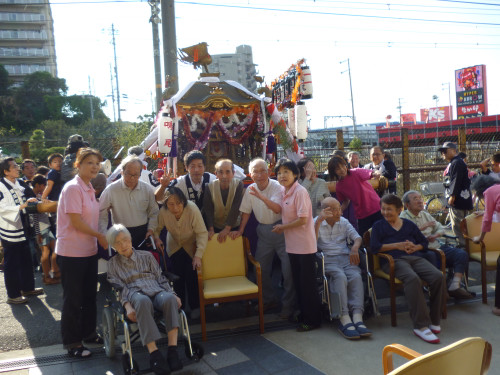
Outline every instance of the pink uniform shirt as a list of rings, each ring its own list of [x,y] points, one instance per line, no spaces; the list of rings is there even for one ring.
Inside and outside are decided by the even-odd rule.
[[[359,168],[355,168],[350,170],[349,174],[341,180],[337,181],[336,186],[336,191],[337,199],[341,202],[347,199],[351,201],[354,206],[356,217],[358,219],[363,219],[375,213],[380,210],[380,198],[367,180],[371,179],[372,170]]]
[[[486,190],[485,189],[484,196],[485,208],[483,218],[481,231],[486,233],[491,231],[492,222],[497,222],[500,211],[500,184],[492,186]]]
[[[98,231],[99,211],[99,204],[95,197],[95,191],[91,185],[86,185],[82,179],[78,175],[73,179],[66,183],[62,190],[59,200],[57,212],[57,238],[55,251],[58,255],[70,257],[88,257],[97,254],[97,241],[96,237],[80,232],[72,225],[68,214],[73,213],[81,215],[83,221],[96,231]]]
[[[312,204],[307,190],[296,181],[286,194],[283,190],[282,209],[282,223],[285,224],[291,223],[300,217],[307,217],[306,224],[301,226],[285,230],[284,233],[287,252],[295,254],[308,254],[317,252],[317,247],[312,214]]]

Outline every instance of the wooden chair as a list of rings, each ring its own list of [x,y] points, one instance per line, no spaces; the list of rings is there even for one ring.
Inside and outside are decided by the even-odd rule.
[[[471,214],[462,220],[460,224],[461,230],[465,240],[466,250],[469,255],[469,260],[481,263],[482,303],[487,304],[487,287],[486,272],[497,269],[497,260],[500,255],[500,223],[492,223],[492,228],[490,232],[486,234],[484,240],[477,244],[472,241],[472,237],[476,236],[481,234],[482,216],[476,216],[475,214]]]
[[[250,246],[247,238],[241,237],[234,240],[228,237],[224,243],[219,243],[215,234],[209,242],[202,258],[202,267],[197,269],[200,305],[200,315],[203,341],[207,340],[206,329],[206,322],[205,305],[232,301],[258,299],[259,321],[260,334],[264,332],[261,269],[260,265],[252,256],[250,250]],[[255,266],[257,279],[257,284],[250,281],[247,277],[248,268],[247,265],[247,259]]]
[[[396,301],[396,289],[404,287],[402,281],[395,277],[395,266],[393,257],[386,253],[382,253],[374,254],[370,253],[370,245],[371,229],[363,234],[364,245],[371,257],[369,255],[369,268],[372,275],[379,278],[389,281],[390,291],[391,317],[391,324],[393,327],[397,326]],[[434,252],[441,258],[441,270],[445,276],[446,273],[446,263],[444,251],[437,249],[428,249]],[[389,264],[389,273],[385,273],[380,266],[380,258],[386,259]],[[445,294],[443,304],[442,316],[445,320],[447,316],[446,301],[446,292]]]
[[[419,375],[423,374],[430,375],[480,375],[487,374],[490,364],[492,353],[492,347],[490,343],[479,337],[472,337],[463,339],[438,350],[423,355],[404,346],[399,344],[392,344],[384,347],[382,356],[384,375]],[[405,358],[411,360],[394,370],[393,367],[393,354],[397,354]]]

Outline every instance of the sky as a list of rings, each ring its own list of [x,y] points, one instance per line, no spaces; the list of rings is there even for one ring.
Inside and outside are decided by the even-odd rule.
[[[351,94],[346,59],[350,62],[354,108],[357,125],[384,121],[387,115],[399,119],[399,104],[403,113],[416,113],[420,120],[420,109],[437,106],[433,96],[438,95],[438,106],[447,106],[450,102],[448,86],[451,86],[451,102],[455,110],[454,73],[456,69],[485,64],[487,73],[488,115],[500,114],[500,2],[491,0],[477,1],[435,0],[368,0],[364,1],[316,0],[229,0],[175,1],[177,48],[185,47],[207,41],[210,54],[234,53],[239,44],[251,45],[258,72],[268,85],[303,57],[311,68],[314,96],[306,102],[313,129],[336,126],[352,124]],[[108,102],[104,112],[113,120],[111,69],[114,65],[111,26],[115,28],[116,52],[120,94],[127,96],[121,100],[122,120],[137,121],[137,117],[152,112],[154,99],[154,73],[152,31],[150,21],[151,9],[146,0],[50,0],[54,24],[58,77],[66,79],[70,94],[91,93]],[[179,61],[179,83],[180,89],[197,78],[200,71]],[[335,116],[326,121],[324,116]]]

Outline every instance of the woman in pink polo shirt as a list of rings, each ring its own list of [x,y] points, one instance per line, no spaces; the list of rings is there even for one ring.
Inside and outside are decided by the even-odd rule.
[[[63,344],[69,355],[75,357],[89,357],[91,353],[82,343],[102,343],[102,339],[96,334],[96,319],[97,309],[96,302],[97,280],[97,240],[104,248],[108,246],[105,235],[98,232],[99,204],[95,196],[95,192],[90,182],[99,172],[102,157],[99,151],[89,148],[83,148],[78,151],[75,163],[78,173],[71,181],[67,182],[62,190],[59,200],[57,214],[57,240],[56,245],[57,261],[61,271],[61,281],[63,289],[63,304],[61,322],[61,328]]]
[[[292,275],[300,309],[297,331],[301,332],[311,330],[320,326],[321,322],[321,304],[317,287],[315,267],[315,254],[317,250],[317,246],[312,214],[312,204],[307,190],[298,183],[299,169],[293,161],[288,159],[280,159],[275,167],[275,171],[279,183],[285,188],[281,205],[282,223],[274,226],[272,231],[276,233],[284,233],[287,252],[291,263]]]
[[[328,172],[332,179],[336,181],[336,192],[337,198],[342,204],[342,211],[348,206],[349,202],[353,203],[358,224],[358,232],[361,236],[372,227],[375,222],[384,219],[380,211],[380,198],[368,181],[371,177],[380,178],[380,173],[374,170],[357,168],[351,169],[343,158],[335,156],[330,159],[328,166]]]

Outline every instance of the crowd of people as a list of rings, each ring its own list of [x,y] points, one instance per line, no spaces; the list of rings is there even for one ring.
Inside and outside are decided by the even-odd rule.
[[[9,304],[27,303],[27,297],[44,293],[34,283],[32,242],[40,247],[44,285],[62,283],[63,301],[61,328],[63,345],[73,357],[89,357],[91,353],[85,343],[103,343],[96,329],[97,261],[110,245],[118,252],[109,262],[108,279],[121,293],[121,301],[129,318],[138,323],[142,341],[150,353],[151,366],[158,375],[182,367],[176,352],[178,323],[177,310],[182,305],[194,320],[200,317],[197,274],[208,240],[223,242],[245,234],[252,212],[257,222],[255,256],[261,265],[264,311],[281,307],[280,317],[295,322],[300,333],[321,326],[322,311],[316,276],[316,251],[323,251],[330,291],[339,294],[341,307],[338,331],[346,339],[358,339],[373,335],[364,322],[364,288],[361,275],[359,251],[364,233],[371,230],[369,250],[374,254],[387,253],[394,259],[396,277],[402,280],[415,335],[427,342],[439,343],[441,310],[446,296],[465,299],[474,297],[462,284],[468,261],[458,223],[473,209],[470,174],[454,143],[448,142],[438,149],[448,164],[445,183],[453,230],[460,243],[455,247],[438,242],[445,230],[424,208],[422,197],[418,191],[407,191],[401,198],[396,195],[396,168],[389,155],[379,145],[370,150],[371,163],[361,168],[359,153],[335,151],[328,164],[329,183],[319,177],[313,160],[305,158],[296,163],[288,159],[280,159],[271,172],[265,159],[255,158],[250,162],[248,173],[253,182],[247,189],[235,174],[235,164],[229,159],[218,159],[213,175],[207,171],[204,153],[194,150],[184,156],[185,176],[174,176],[168,169],[157,182],[145,166],[141,147],[132,147],[114,175],[107,177],[100,173],[102,157],[98,150],[88,147],[80,136],[71,136],[65,156],[56,153],[48,157],[49,170],[37,170],[32,160],[24,160],[22,167],[24,178],[20,179],[20,169],[13,158],[4,158],[0,164],[0,235],[4,251],[4,275]],[[491,157],[491,171],[483,162],[481,174],[476,180],[477,195],[486,198],[482,232],[473,241],[480,242],[491,229],[491,222],[500,219],[500,152]],[[143,247],[150,240],[169,257],[170,271],[178,276],[172,289],[162,274],[156,259]],[[155,344],[160,337],[152,322],[153,308],[162,310],[166,319],[169,346],[166,361]],[[453,275],[448,286],[439,261],[427,248],[442,249]],[[58,201],[57,213],[48,215],[29,208],[47,200]],[[271,279],[275,257],[280,261],[283,291],[279,293]],[[383,176],[389,179],[388,190],[379,195],[368,181]],[[426,280],[430,292],[430,311],[421,287],[421,280]],[[500,298],[497,293],[494,314],[500,314]],[[381,268],[388,272],[388,263],[381,260]],[[67,163],[73,163],[71,171],[63,171]]]

